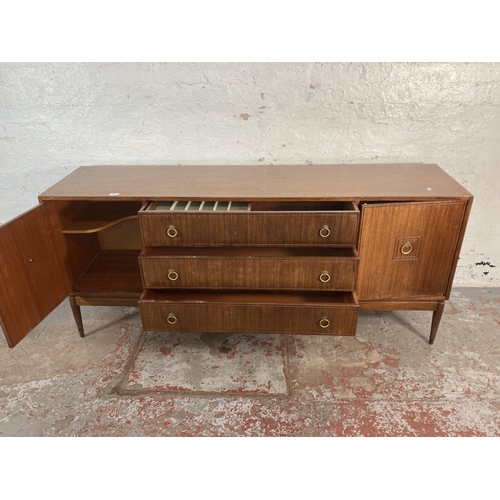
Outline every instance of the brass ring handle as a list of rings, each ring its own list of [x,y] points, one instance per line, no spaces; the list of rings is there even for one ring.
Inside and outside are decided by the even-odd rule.
[[[328,237],[331,233],[329,228],[328,225],[323,225],[320,230],[319,233],[319,235],[323,238],[324,238]]]
[[[168,274],[168,276],[167,274],[169,280],[173,281],[177,280],[179,276],[177,272],[175,270],[171,269],[169,269]]]
[[[174,313],[169,313],[168,317],[167,318],[167,322],[172,325],[176,323],[177,323],[177,318]]]
[[[408,255],[413,249],[413,248],[410,242],[406,242],[401,248],[400,250],[403,255]],[[407,250],[404,249],[406,248]]]
[[[167,235],[172,238],[176,237],[178,233],[175,227],[176,226],[170,225],[168,229],[167,230]]]
[[[328,317],[322,317],[319,322],[320,327],[322,328],[326,328],[330,325],[330,321],[326,318]]]
[[[324,283],[326,283],[331,280],[329,279],[331,278],[329,274],[326,270],[322,271],[319,277],[319,280]]]

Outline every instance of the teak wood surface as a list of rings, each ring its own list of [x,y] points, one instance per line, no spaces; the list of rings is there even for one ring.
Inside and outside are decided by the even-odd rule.
[[[92,202],[81,204],[81,209],[68,220],[64,220],[62,229],[62,233],[69,234],[92,233],[101,231],[105,229],[128,219],[137,218],[137,213],[141,207],[141,202],[131,202],[117,201],[113,203],[103,202]]]
[[[362,220],[359,243],[360,265],[356,290],[360,300],[385,299],[406,299],[433,296],[445,296],[464,214],[465,203],[461,201],[453,202],[395,203],[366,205],[362,207]],[[403,255],[400,250],[406,241],[412,242],[413,250],[407,255]]]
[[[208,291],[200,290],[154,290],[146,289],[141,296],[141,301],[154,301],[174,303],[200,303],[207,302],[225,304],[262,304],[277,305],[318,306],[331,305],[337,307],[351,307],[357,309],[358,305],[354,294],[350,292],[297,292],[264,290],[260,291],[250,290],[212,290]]]
[[[335,256],[335,248],[328,252],[299,252],[295,249],[289,252],[285,249],[269,250],[265,248],[254,249],[250,248],[242,249],[232,256],[227,250],[218,254],[218,249],[207,249],[203,252],[197,252],[195,247],[173,255],[168,253],[168,249],[148,249],[142,251],[140,262],[145,287],[154,288],[259,289],[323,290],[354,291],[356,281],[358,260],[353,249],[341,249],[343,254],[351,253],[353,257]]]
[[[77,278],[81,274],[98,250],[98,241],[95,235],[84,239],[78,234],[67,238],[61,232],[61,213],[68,210],[67,202],[53,202],[42,204],[0,227],[0,304],[0,321],[9,346],[15,346],[56,307],[69,295]]]
[[[173,213],[141,211],[138,216],[145,246],[208,246],[265,245],[354,246],[357,239],[359,223],[359,211],[351,211],[326,213],[288,212],[279,212],[203,213]],[[320,229],[326,225],[331,233],[326,237],[320,237]],[[170,237],[166,231],[172,225],[177,233],[175,237]]]
[[[138,217],[137,217],[127,219],[98,232],[99,243],[102,250],[142,250],[143,244]]]
[[[126,297],[134,297],[138,299],[143,291],[143,287],[138,260],[139,250],[100,250],[96,256],[76,282],[73,289],[73,294],[82,297],[95,297],[99,295],[107,297],[111,295],[115,298]]]
[[[296,201],[309,200],[373,200],[382,199],[387,201],[427,199],[468,198],[472,195],[436,164],[378,164],[374,165],[321,165],[299,166],[90,166],[80,167],[39,196],[40,200],[62,199],[113,200],[206,200],[231,201],[284,200]]]
[[[347,296],[322,294],[323,299],[316,299],[315,303],[299,302],[296,295],[280,295],[264,297],[247,294],[225,294],[226,300],[222,294],[192,294],[182,301],[182,294],[177,293],[174,301],[169,302],[165,299],[170,295],[153,294],[148,291],[139,302],[144,328],[150,330],[185,332],[225,332],[318,334],[339,335],[354,335],[356,330],[358,309],[357,304],[346,304],[349,300]],[[331,323],[325,328],[321,328],[319,321],[324,317]],[[170,324],[167,319],[171,315],[175,316],[176,324]],[[344,303],[335,303],[336,297]],[[323,301],[323,306],[317,303]]]

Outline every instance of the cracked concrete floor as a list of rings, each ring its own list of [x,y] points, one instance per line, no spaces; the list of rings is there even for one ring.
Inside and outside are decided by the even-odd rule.
[[[195,334],[142,333],[138,310],[134,308],[82,308],[87,337],[80,340],[66,301],[14,349],[9,349],[2,335],[0,342],[0,436],[448,436],[500,436],[500,289],[463,288],[454,290],[447,305],[434,347],[427,344],[431,312],[360,312],[357,337],[330,337],[293,335]]]

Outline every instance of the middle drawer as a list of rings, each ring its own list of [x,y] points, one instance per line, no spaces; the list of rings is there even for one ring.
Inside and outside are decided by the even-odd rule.
[[[259,247],[217,248],[200,247],[192,248],[172,248],[148,247],[143,249],[139,260],[145,288],[244,289],[267,289],[353,291],[355,287],[359,259],[355,248],[308,249],[302,248],[263,248]]]

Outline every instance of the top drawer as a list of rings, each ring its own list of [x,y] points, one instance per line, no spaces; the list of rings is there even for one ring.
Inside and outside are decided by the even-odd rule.
[[[261,202],[249,203],[185,201],[179,202],[169,201],[165,202],[152,202],[139,212],[139,218],[144,246],[198,246],[279,245],[347,247],[356,245],[359,223],[359,211],[355,202]]]

